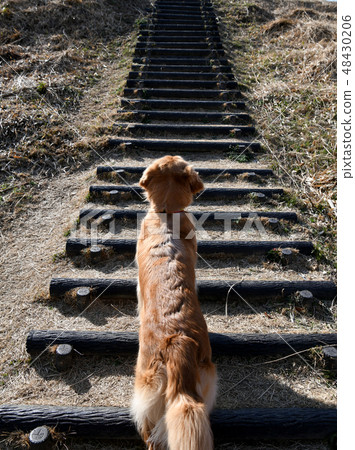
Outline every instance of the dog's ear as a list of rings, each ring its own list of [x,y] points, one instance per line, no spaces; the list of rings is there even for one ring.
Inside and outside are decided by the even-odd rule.
[[[188,179],[189,181],[192,194],[196,194],[204,189],[204,185],[197,172],[190,166],[187,167],[188,175]]]
[[[139,182],[139,184],[142,188],[147,189],[148,185],[152,179],[151,170],[150,171],[148,167],[143,173],[143,174]]]

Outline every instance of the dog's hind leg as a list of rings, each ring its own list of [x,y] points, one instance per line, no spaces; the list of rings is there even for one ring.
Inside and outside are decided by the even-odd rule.
[[[208,413],[212,410],[214,405],[217,391],[217,377],[216,370],[215,366],[211,363],[212,364],[207,364],[199,368],[199,373],[200,381],[197,385],[197,391],[202,398],[206,406]]]
[[[135,387],[133,399],[131,406],[131,414],[134,420],[142,438],[147,444],[149,449],[155,450],[159,448],[148,441],[156,425],[164,415],[165,411],[165,400],[164,393],[166,385],[165,377],[161,373],[156,372],[152,369],[149,369],[140,373],[137,370]]]

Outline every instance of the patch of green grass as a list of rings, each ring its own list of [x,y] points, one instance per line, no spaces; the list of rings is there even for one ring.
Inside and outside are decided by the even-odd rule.
[[[42,95],[46,94],[47,90],[47,86],[44,82],[40,82],[37,87],[36,89],[38,93]]]
[[[326,255],[326,253],[323,246],[316,242],[314,245],[313,255],[319,263],[328,261]]]
[[[65,258],[66,256],[66,255],[65,251],[61,251],[63,252],[56,253],[53,255],[52,260],[53,263],[57,262]]]
[[[63,236],[65,237],[69,237],[71,234],[71,229],[66,229],[68,230],[64,231]]]
[[[248,152],[240,153],[240,149],[238,147],[234,148],[232,147],[231,146],[230,151],[228,154],[228,158],[233,161],[235,161],[241,163],[245,163],[250,161],[253,159],[253,155],[252,154]]]

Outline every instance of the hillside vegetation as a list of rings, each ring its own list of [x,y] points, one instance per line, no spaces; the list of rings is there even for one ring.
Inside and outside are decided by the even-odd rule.
[[[214,0],[220,19],[220,26],[226,47],[233,62],[237,79],[245,85],[251,111],[259,133],[258,137],[266,149],[271,166],[287,184],[295,189],[298,198],[290,199],[291,204],[301,201],[305,216],[313,223],[314,239],[321,243],[321,256],[335,263],[336,227],[336,72],[336,4],[323,1],[300,1],[262,0],[248,1]]]
[[[75,170],[105,147],[105,138],[100,138],[102,127],[107,131],[112,122],[111,118],[117,108],[119,90],[124,83],[130,55],[134,47],[135,25],[149,3],[144,0],[135,0],[128,2],[121,0],[10,0],[0,2],[0,76],[1,80],[0,139],[0,201],[3,217],[7,223],[29,202],[35,202],[44,180],[62,172]]]

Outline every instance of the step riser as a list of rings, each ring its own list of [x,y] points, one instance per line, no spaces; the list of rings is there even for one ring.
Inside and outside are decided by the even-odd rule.
[[[148,51],[153,48],[156,47],[163,49],[166,48],[172,49],[191,50],[212,50],[219,49],[217,50],[224,49],[222,45],[218,43],[217,44],[213,43],[212,44],[206,43],[193,43],[189,42],[185,43],[168,42],[164,43],[161,42],[157,43],[153,43],[149,41],[142,41],[136,44],[136,49],[142,49]]]
[[[256,143],[248,144],[228,143],[217,141],[210,143],[203,143],[195,142],[187,143],[184,141],[174,141],[172,140],[168,142],[151,142],[146,139],[132,141],[128,138],[118,138],[109,140],[109,145],[114,146],[112,147],[121,146],[139,149],[143,149],[153,151],[190,152],[229,152],[233,151],[235,154],[240,153],[244,154],[256,151],[260,151],[260,144]]]
[[[136,132],[143,134],[144,133],[157,135],[157,137],[161,136],[161,133],[167,133],[177,135],[189,135],[197,134],[205,136],[205,135],[220,136],[228,137],[233,134],[234,137],[244,136],[249,135],[255,132],[254,127],[223,126],[214,125],[202,126],[197,125],[191,126],[187,126],[181,125],[177,126],[167,125],[145,124],[137,124],[133,125],[120,123],[113,126],[115,131],[118,127],[121,132],[135,135]]]
[[[178,38],[215,38],[220,40],[220,36],[218,31],[209,31],[205,30],[201,31],[197,31],[179,30],[178,32],[174,30],[157,31],[145,30],[140,30],[139,33],[140,36],[149,36],[159,38],[175,37]]]
[[[211,427],[216,441],[235,442],[275,440],[324,440],[329,439],[337,432],[337,414],[335,409],[307,409],[301,408],[280,409],[271,408],[267,409],[216,410],[211,413]],[[38,426],[45,424],[60,433],[86,439],[121,440],[137,440],[138,436],[129,410],[124,408],[106,407],[79,407],[28,405],[1,405],[0,410],[2,421],[1,432],[9,433],[14,432],[18,433],[19,429],[29,432]],[[117,348],[113,354],[117,357]],[[51,337],[56,339],[56,335]]]
[[[193,58],[198,57],[204,57],[217,58],[225,55],[224,50],[216,49],[191,49],[161,48],[149,48],[137,48],[134,53],[135,56],[141,56],[156,57],[165,56],[189,57]]]
[[[243,228],[247,220],[253,220],[257,218],[264,221],[267,228],[267,220],[270,218],[292,222],[297,220],[294,213],[280,212],[273,212],[253,211],[247,212],[243,211],[233,212],[223,212],[189,212],[196,222],[201,219],[203,220],[203,227],[214,225],[222,226],[228,220],[236,221],[238,219],[243,219],[239,225],[234,222],[232,225],[234,229]],[[101,224],[110,229],[114,229],[122,222],[130,221],[133,225],[138,223],[145,216],[146,212],[141,210],[137,211],[131,210],[99,209],[85,209],[80,211],[80,217],[79,215],[80,224],[89,228],[96,225]],[[101,223],[103,219],[105,222]],[[120,227],[120,232],[122,231]]]
[[[123,115],[121,118],[127,120],[125,113],[129,114],[129,119],[134,119],[134,121],[153,120],[173,121],[175,123],[177,121],[193,123],[198,122],[207,123],[219,123],[235,125],[238,124],[247,124],[251,122],[251,117],[247,114],[240,114],[202,113],[188,113],[164,111],[139,111],[129,112],[122,110],[118,113]]]
[[[146,32],[176,32],[176,34],[189,32],[192,34],[195,32],[203,32],[207,33],[209,32],[218,34],[219,32],[218,26],[216,23],[208,22],[192,23],[194,22],[185,23],[177,21],[169,22],[161,20],[157,21],[153,21],[145,24],[139,29],[139,33]]]
[[[283,195],[283,190],[275,188],[245,188],[235,189],[213,188],[208,188],[198,195],[198,201],[205,201],[236,200],[248,196],[252,193],[261,193],[268,197]],[[142,200],[143,198],[144,190],[138,186],[130,187],[130,186],[98,185],[100,186],[90,186],[90,195],[98,197],[108,194],[112,191],[115,191],[116,200],[120,198],[129,199],[127,198]]]
[[[271,169],[257,169],[253,168],[249,169],[233,169],[229,168],[225,169],[205,168],[197,167],[195,169],[203,179],[203,177],[219,176],[224,174],[231,176],[238,176],[253,171],[256,175],[264,177],[271,177],[275,175]],[[145,167],[138,167],[116,166],[97,166],[97,174],[98,178],[101,174],[109,173],[113,171],[122,170],[127,174],[136,175],[140,177],[145,169]],[[293,213],[286,213],[289,214],[295,214]]]
[[[232,91],[206,90],[197,90],[168,89],[142,89],[126,88],[124,91],[124,96],[128,98],[134,98],[139,97],[147,99],[147,98],[160,99],[158,98],[179,99],[201,99],[210,98],[208,99],[232,100],[242,98],[241,92],[237,91]]]
[[[217,37],[213,37],[213,38],[205,36],[196,37],[194,36],[182,36],[170,35],[160,36],[160,37],[144,35],[138,38],[138,43],[142,43],[149,42],[154,43],[158,46],[160,44],[164,44],[168,42],[179,43],[183,43],[183,44],[187,43],[204,44],[221,44],[221,40]]]
[[[212,26],[216,26],[216,19],[213,17],[201,17],[195,16],[195,18],[189,18],[189,19],[182,17],[177,17],[166,18],[170,15],[153,15],[149,21],[149,25],[151,26],[163,24],[164,25],[178,25],[185,24],[194,26],[196,25],[203,26],[208,25]]]
[[[199,3],[191,4],[184,4],[176,2],[175,4],[155,3],[152,8],[150,12],[154,11],[156,9],[163,9],[167,11],[180,11],[184,12],[189,11],[214,11],[212,4],[197,4]]]
[[[128,78],[130,80],[148,79],[157,80],[170,80],[168,81],[177,80],[199,80],[206,81],[211,80],[222,81],[233,80],[233,74],[226,74],[204,73],[202,74],[198,72],[159,72],[137,71],[135,72],[130,72]]]
[[[212,350],[217,354],[246,356],[272,354],[290,354],[315,347],[327,345],[336,345],[337,341],[336,333],[322,334],[275,334],[230,334],[208,333]],[[63,343],[69,343],[80,353],[89,355],[94,354],[104,355],[110,354],[115,355],[138,352],[138,333],[134,332],[83,331],[32,330],[27,337],[26,349],[31,354],[45,350],[54,342],[58,344]]]
[[[176,10],[197,9],[195,10],[206,9],[213,10],[213,6],[212,3],[204,3],[204,4],[197,2],[183,3],[177,2],[173,3],[167,2],[163,2],[161,3],[154,3],[154,7],[159,8],[164,8],[174,10],[172,9]]]
[[[215,14],[211,12],[207,14],[200,13],[190,14],[166,12],[159,11],[152,14],[149,19],[153,21],[161,21],[159,20],[168,21],[174,23],[186,22],[192,23],[207,22],[212,22],[216,23],[216,18]]]
[[[137,100],[121,99],[121,106],[127,108],[150,108],[184,110],[204,109],[218,111],[232,111],[241,110],[245,109],[245,103],[243,102],[212,101],[183,101],[175,100],[177,101],[159,100],[147,100],[141,99]]]
[[[161,23],[157,24],[153,24],[148,26],[149,27],[144,26],[139,32],[149,31],[148,32],[181,30],[182,32],[191,31],[196,31],[205,32],[209,31],[213,32],[218,33],[218,25],[208,25],[210,24],[202,25],[177,24],[168,24]]]
[[[198,243],[197,250],[199,255],[211,257],[218,257],[222,254],[238,258],[253,255],[264,255],[275,248],[291,248],[299,250],[300,253],[310,256],[314,249],[312,243],[307,241],[260,241],[256,242],[252,241],[245,242],[239,241],[215,241],[207,242],[203,241]],[[96,239],[94,245],[105,248],[109,248],[116,253],[123,255],[130,255],[133,257],[136,251],[136,241],[132,240],[114,239]],[[66,252],[67,256],[78,256],[91,246],[90,240],[84,239],[67,239]]]
[[[215,281],[209,281],[199,280],[197,284],[200,301],[214,301],[225,302],[226,296],[231,301],[239,300],[238,292],[243,298],[254,299],[279,301],[303,290],[307,290],[311,292],[315,298],[322,300],[333,300],[337,293],[337,289],[334,283],[327,281],[298,281],[294,282],[286,281],[239,281],[235,280]],[[50,294],[52,298],[58,298],[73,290],[83,287],[89,287],[92,291],[93,295],[113,299],[136,299],[137,283],[136,279],[71,279],[53,278],[50,284]],[[230,290],[230,286],[234,286],[235,291]]]
[[[216,76],[220,73],[224,75],[227,74],[231,75],[232,73],[230,66],[202,66],[190,65],[192,66],[178,65],[171,65],[167,66],[150,64],[143,64],[141,65],[135,64],[130,68],[134,71],[138,72],[150,71],[154,72],[159,71],[160,73],[173,72],[177,73],[186,72],[201,72],[205,74],[212,74]]]
[[[126,83],[126,88],[153,88],[164,89],[168,88],[177,89],[210,89],[219,90],[238,89],[239,86],[237,82],[233,81],[213,81],[191,80],[160,80],[128,79]]]
[[[230,71],[231,69],[228,60],[225,58],[220,58],[216,59],[212,58],[198,58],[194,57],[190,58],[153,58],[155,57],[147,58],[142,57],[140,58],[136,57],[132,59],[134,64],[151,65],[164,65],[168,67],[171,65],[188,66],[193,66],[200,65],[205,66],[211,70],[215,67],[215,70],[219,70],[219,66],[227,66]]]
[[[171,19],[182,19],[196,20],[203,19],[212,20],[216,21],[217,18],[215,13],[213,11],[191,10],[187,13],[182,10],[171,10],[159,8],[160,9],[155,9],[150,17],[154,18]]]

